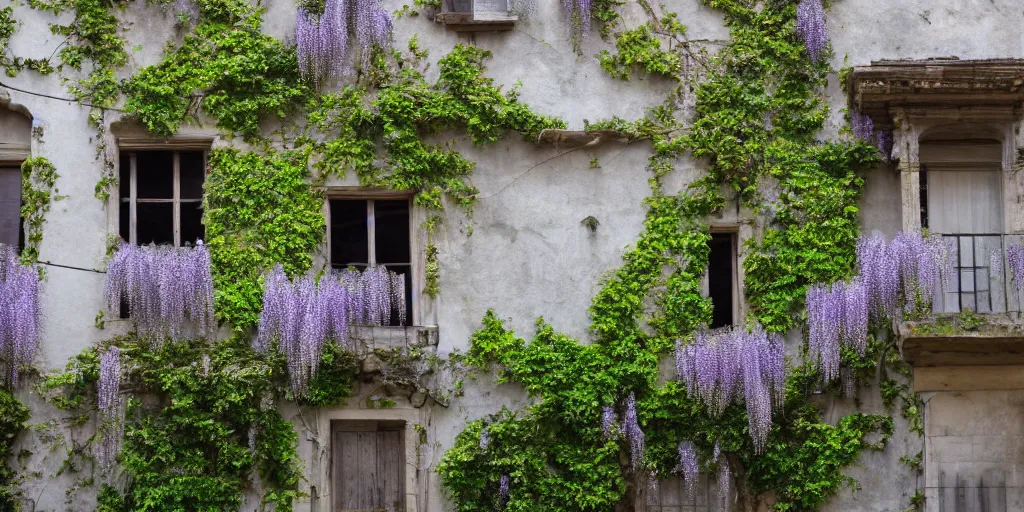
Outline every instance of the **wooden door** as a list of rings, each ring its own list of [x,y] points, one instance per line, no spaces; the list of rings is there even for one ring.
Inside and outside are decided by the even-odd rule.
[[[332,423],[332,454],[333,512],[405,512],[403,423],[378,421],[338,421]]]

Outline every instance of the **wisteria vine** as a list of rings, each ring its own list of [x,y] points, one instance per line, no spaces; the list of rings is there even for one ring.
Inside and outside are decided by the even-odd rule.
[[[0,243],[0,358],[3,368],[2,380],[7,384],[16,386],[21,366],[31,364],[35,354],[39,339],[39,275],[34,268],[20,264],[16,249]]]
[[[864,354],[870,321],[897,320],[904,310],[912,310],[921,303],[928,305],[948,286],[953,272],[951,250],[940,235],[923,237],[918,233],[898,233],[889,244],[882,233],[876,232],[869,236],[862,236],[857,245],[857,254],[859,275],[848,282],[839,281],[829,285],[819,284],[808,287],[806,299],[809,333],[808,345],[811,357],[820,366],[825,381],[830,382],[841,376],[840,347],[845,346]]]
[[[757,453],[762,453],[772,424],[772,405],[779,406],[783,400],[785,376],[784,349],[781,337],[776,333],[769,334],[757,326],[751,333],[741,328],[698,333],[691,345],[677,341],[675,354],[676,368],[679,377],[685,385],[689,396],[700,400],[713,416],[719,417],[731,403],[746,403],[751,437]]]
[[[108,306],[115,315],[120,315],[122,300],[127,302],[130,317],[134,322],[140,335],[157,343],[168,337],[175,341],[188,338],[193,334],[203,337],[211,337],[216,327],[213,304],[213,284],[210,269],[210,254],[200,240],[194,247],[137,246],[122,242],[108,265],[104,294]]]
[[[286,356],[292,388],[295,393],[302,394],[319,367],[321,351],[328,340],[334,340],[346,347],[349,342],[349,326],[354,325],[388,325],[395,319],[400,325],[406,323],[405,276],[389,271],[385,266],[372,266],[361,272],[354,269],[328,273],[318,280],[313,276],[303,276],[290,281],[280,264],[265,277],[263,307],[260,315],[258,333],[252,344],[255,350],[265,354],[274,346]]]
[[[124,431],[124,422],[121,415],[123,411],[120,405],[121,355],[119,348],[115,346],[111,346],[100,355],[100,360],[98,388],[99,429],[101,433],[101,441],[97,448],[97,460],[101,470],[109,482],[113,466],[122,444]]]

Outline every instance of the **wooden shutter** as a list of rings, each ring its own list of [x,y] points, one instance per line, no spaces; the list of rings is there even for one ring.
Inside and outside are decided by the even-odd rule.
[[[0,243],[15,247],[19,245],[19,235],[21,199],[21,173],[20,168],[0,167]]]
[[[357,421],[343,421],[332,424],[332,446],[333,512],[405,512],[403,424],[395,422]]]

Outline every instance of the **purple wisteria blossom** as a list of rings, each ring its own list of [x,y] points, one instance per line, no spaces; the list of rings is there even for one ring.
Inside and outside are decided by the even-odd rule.
[[[631,457],[631,468],[636,473],[643,464],[645,444],[645,435],[638,424],[636,408],[635,394],[631,391],[627,397],[623,429],[630,443]]]
[[[809,286],[806,295],[806,302],[809,332],[808,344],[811,356],[819,366],[826,382],[831,382],[840,376],[839,358],[841,347],[846,346],[864,355],[869,323],[899,318],[903,310],[912,310],[920,301],[929,304],[949,286],[953,271],[951,250],[948,243],[940,236],[923,237],[917,233],[898,233],[888,245],[883,234],[877,233],[860,238],[857,245],[859,275],[849,282],[838,281],[830,285],[820,284]],[[845,379],[843,384],[849,384],[852,379]]]
[[[503,506],[507,501],[510,494],[510,475],[502,475],[499,480],[499,499]]]
[[[1019,298],[1024,294],[1024,246],[1018,245],[1013,245],[1006,248],[1006,255],[1007,263],[1011,272],[1015,287]]]
[[[780,406],[783,398],[785,375],[783,344],[780,336],[770,335],[758,326],[751,333],[741,328],[697,333],[694,342],[689,345],[677,344],[675,357],[680,380],[686,385],[688,397],[700,400],[714,417],[721,415],[730,404],[745,404],[747,409],[751,436],[758,453],[763,449],[771,428],[773,406]]]
[[[31,363],[34,358],[39,339],[39,275],[34,268],[20,264],[17,253],[14,248],[0,243],[0,360],[2,364],[0,381],[12,385],[17,385],[20,368]]]
[[[618,418],[612,406],[605,406],[602,411],[602,434],[606,440],[617,439],[621,434],[621,429],[618,422]]]
[[[209,252],[200,240],[195,247],[137,246],[122,242],[108,266],[104,293],[108,306],[116,316],[120,314],[122,300],[127,300],[130,315],[140,335],[159,343],[167,336],[176,341],[194,335],[210,337],[216,328],[213,305],[213,290]]]
[[[254,350],[265,353],[274,347],[286,356],[293,392],[302,393],[318,369],[324,344],[329,340],[335,340],[343,346],[349,345],[349,326],[354,325],[389,325],[395,318],[404,323],[406,309],[404,289],[404,277],[379,266],[370,267],[361,273],[356,270],[329,273],[317,280],[311,275],[290,280],[278,264],[265,278],[263,304],[257,334],[252,343]],[[393,291],[393,285],[402,282],[400,293]]]
[[[800,0],[797,9],[796,33],[804,43],[812,61],[817,62],[824,54],[829,38],[824,9],[821,0]]]
[[[875,142],[875,133],[874,124],[871,118],[866,114],[859,112],[851,113],[851,123],[854,136],[868,142]]]
[[[354,39],[360,51],[364,67],[369,61],[369,57],[373,49],[390,45],[393,28],[393,23],[388,11],[382,7],[380,0],[327,0],[323,13],[318,16],[299,6],[297,13],[296,38],[300,69],[304,76],[312,78],[316,84],[326,80],[342,78],[346,73],[349,59],[350,39]]]
[[[120,350],[115,346],[111,346],[100,355],[100,362],[98,388],[99,427],[101,434],[101,441],[97,447],[97,459],[102,471],[109,477],[112,468],[122,443],[124,422],[121,416],[122,410],[120,402],[121,360]]]
[[[695,445],[690,441],[683,441],[678,444],[679,460],[678,471],[682,474],[684,485],[684,489],[687,499],[692,500],[695,495],[699,476],[699,468]]]

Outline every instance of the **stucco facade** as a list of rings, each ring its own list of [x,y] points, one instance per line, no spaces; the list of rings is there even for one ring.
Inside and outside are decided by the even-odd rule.
[[[450,207],[436,236],[442,291],[434,300],[414,291],[416,325],[430,329],[437,354],[465,351],[486,310],[493,308],[522,336],[529,336],[540,315],[559,331],[586,341],[589,335],[587,310],[604,274],[621,265],[621,256],[643,227],[650,144],[613,142],[573,149],[537,145],[511,134],[494,145],[476,146],[464,139],[457,146],[476,166],[471,182],[481,191],[471,218]],[[90,108],[71,101],[59,78],[27,72],[1,79],[0,94],[9,111],[0,117],[0,145],[28,146],[32,156],[46,156],[57,169],[60,198],[46,217],[39,260],[49,264],[42,286],[43,337],[35,363],[44,372],[62,368],[74,354],[129,327],[127,321],[108,319],[104,330],[95,328],[96,313],[104,309],[102,273],[82,269],[104,270],[108,235],[119,231],[116,198],[104,203],[93,194],[103,167],[96,157],[96,132],[89,124]],[[845,489],[824,508],[830,511],[902,511],[917,488],[927,493],[926,510],[1020,510],[1024,505],[1020,419],[1024,386],[1019,367],[1003,366],[997,384],[979,385],[971,375],[945,385],[941,374],[919,388],[926,402],[924,437],[909,431],[907,422],[896,412],[896,432],[883,452],[865,452],[847,472],[859,485]],[[638,77],[626,82],[609,78],[593,55],[613,46],[595,33],[583,41],[581,55],[573,52],[570,27],[558,2],[538,2],[536,12],[509,31],[457,34],[423,16],[396,19],[395,47],[403,47],[414,34],[435,60],[461,41],[492,51],[486,74],[508,88],[521,81],[521,100],[539,113],[563,118],[571,129],[582,129],[586,120],[641,117],[646,108],[661,102],[673,84],[657,78]],[[832,67],[865,66],[879,60],[955,57],[964,60],[1024,58],[1024,10],[1016,0],[839,0],[830,8],[828,22],[835,55]],[[394,409],[367,409],[366,399],[382,396],[375,386],[367,385],[342,408],[312,411],[281,405],[298,430],[306,478],[299,487],[311,496],[295,504],[295,511],[330,511],[328,461],[331,419],[405,421],[407,512],[439,512],[450,509],[433,469],[467,421],[529,403],[518,386],[494,386],[489,378],[466,380],[463,394],[446,405],[397,397]],[[896,161],[867,171],[861,210],[863,232],[878,230],[890,236],[919,219],[915,195]],[[33,433],[20,442],[34,452],[23,488],[33,510],[93,510],[90,492],[67,493],[75,478],[53,475],[62,458]],[[126,24],[131,60],[122,77],[159,61],[164,44],[177,38],[171,14],[158,5],[134,1],[118,17]],[[62,42],[47,26],[62,19],[11,1],[21,25],[9,46],[14,55],[41,58],[51,55]],[[730,36],[720,14],[694,0],[668,0],[663,10],[678,13],[691,40],[706,40],[710,50]],[[268,0],[264,32],[294,42],[295,3],[290,0]],[[867,389],[859,400],[822,398],[826,421],[854,411],[886,413],[876,390]],[[757,234],[757,221],[732,202],[721,217],[708,219],[710,225],[738,230],[740,242]],[[113,155],[124,139],[147,136],[116,111],[107,111],[105,141]],[[839,137],[849,101],[833,76],[828,91],[832,113],[821,138]],[[62,416],[27,386],[17,394],[33,410],[32,423],[41,424]],[[1024,229],[1020,192],[1003,189],[1007,234]],[[685,159],[668,179],[667,190],[677,191],[703,173],[703,162]],[[184,127],[179,136],[209,138],[213,148],[243,143],[225,138],[209,123]],[[949,486],[986,495],[977,509],[969,496],[956,505],[940,497]],[[924,474],[919,476],[898,461],[925,451]],[[646,19],[638,5],[622,7],[627,26]],[[69,445],[84,443],[91,433],[67,430]],[[802,334],[796,330],[787,336],[789,353],[796,354]],[[1003,171],[1012,182],[1017,151],[1010,151]],[[336,190],[359,186],[355,177],[327,183]],[[1019,139],[1019,120],[1005,120],[1009,140]],[[425,249],[425,233],[414,238],[413,251]],[[422,280],[422,256],[414,255],[415,274]],[[389,12],[403,7],[401,0],[384,0]],[[911,146],[912,130],[902,129],[904,148]],[[421,444],[413,424],[426,428],[426,442]],[[598,220],[596,230],[581,222],[590,216]],[[259,506],[254,493],[246,510]],[[984,367],[975,373],[992,379]],[[902,153],[900,166],[911,162]]]

